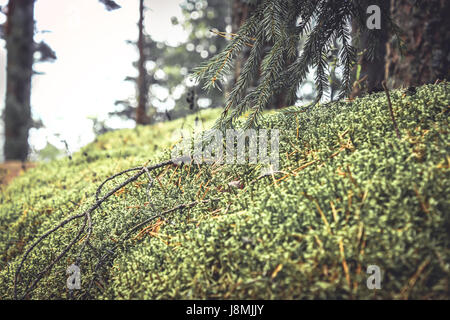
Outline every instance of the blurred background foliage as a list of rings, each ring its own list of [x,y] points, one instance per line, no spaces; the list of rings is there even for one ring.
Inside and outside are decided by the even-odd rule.
[[[150,35],[145,35],[145,52],[147,75],[148,94],[149,98],[148,105],[152,123],[175,119],[194,113],[200,108],[214,108],[221,107],[224,99],[224,91],[217,90],[209,93],[197,87],[189,75],[194,67],[198,66],[201,62],[223,49],[226,45],[227,39],[216,34],[220,31],[230,30],[231,10],[229,1],[209,0],[186,0],[180,4],[183,11],[183,22],[176,17],[172,17],[171,21],[173,25],[181,25],[189,34],[187,42],[176,46],[171,46],[163,42],[154,41]],[[127,119],[134,119],[136,102],[131,99],[116,100],[116,110],[110,113],[111,117],[117,116]],[[157,108],[168,101],[172,100],[173,108],[167,109]],[[99,133],[110,130],[101,125],[95,130]],[[137,82],[137,78],[129,76],[125,81]],[[131,45],[138,45],[133,41],[127,41]],[[136,61],[133,65],[137,67]],[[164,92],[158,95],[157,92]]]

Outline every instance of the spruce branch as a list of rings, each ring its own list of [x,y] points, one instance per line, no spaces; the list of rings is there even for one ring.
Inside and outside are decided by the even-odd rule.
[[[344,98],[350,94],[352,69],[356,61],[356,48],[351,45],[350,22],[354,21],[357,29],[351,31],[355,34],[369,32],[370,43],[366,54],[371,58],[380,42],[381,32],[368,30],[366,26],[366,7],[371,4],[379,4],[384,11],[382,15],[385,27],[395,30],[395,26],[390,19],[389,13],[382,0],[374,0],[369,5],[369,0],[356,1],[352,0],[333,1],[325,0],[265,0],[256,2],[256,8],[237,33],[233,34],[228,47],[195,70],[195,77],[208,89],[214,88],[217,81],[224,81],[232,68],[232,62],[239,52],[249,41],[253,44],[250,55],[243,68],[226,101],[222,115],[214,127],[223,128],[231,126],[246,110],[251,109],[250,115],[245,123],[245,127],[256,127],[264,109],[269,106],[274,96],[287,89],[287,101],[293,105],[298,98],[297,94],[301,84],[305,81],[310,70],[315,68],[315,83],[317,91],[315,103],[320,102],[322,97],[328,93],[330,86],[330,78],[328,74],[330,61],[338,61],[342,76],[339,98]],[[251,81],[259,72],[261,76],[256,88],[250,88]],[[339,59],[328,59],[330,54],[337,54]],[[336,43],[341,47],[340,51],[333,49]],[[269,45],[271,50],[264,50]]]

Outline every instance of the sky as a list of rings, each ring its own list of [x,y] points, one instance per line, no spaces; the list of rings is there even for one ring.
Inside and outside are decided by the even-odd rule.
[[[128,76],[135,76],[137,72],[132,66],[132,62],[138,60],[137,50],[125,40],[137,40],[138,0],[115,0],[122,8],[108,12],[103,5],[96,0],[37,0],[35,6],[36,33],[35,41],[45,40],[56,53],[58,59],[52,63],[36,63],[33,69],[46,74],[33,76],[31,101],[33,117],[41,119],[45,126],[45,129],[31,129],[29,143],[34,150],[41,150],[49,142],[59,148],[64,149],[63,139],[67,141],[70,153],[95,139],[90,118],[106,119],[108,112],[114,110],[114,101],[135,96],[135,88],[133,84],[123,80]],[[182,20],[181,0],[146,0],[145,4],[148,9],[145,18],[146,32],[158,41],[165,41],[172,46],[186,40],[187,35],[181,26],[173,26],[169,20],[173,15]],[[4,109],[6,73],[6,54],[4,41],[0,40],[0,110]],[[122,122],[111,124],[117,127],[134,127],[134,121]],[[5,5],[8,0],[0,0],[0,6]],[[3,146],[3,127],[0,139]]]

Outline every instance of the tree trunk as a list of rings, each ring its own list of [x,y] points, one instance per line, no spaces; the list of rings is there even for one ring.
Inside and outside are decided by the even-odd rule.
[[[28,140],[28,133],[31,123],[31,109],[30,104],[32,71],[34,48],[34,0],[9,0],[8,7],[6,34],[7,64],[7,86],[4,116],[5,128],[5,135],[4,154],[6,160],[17,160],[26,161],[29,149]]]
[[[231,7],[231,29],[233,34],[236,34],[242,25],[248,17],[250,12],[250,9],[248,4],[241,0],[233,0]],[[241,72],[243,66],[247,60],[250,53],[250,47],[245,46],[238,56],[236,57],[233,78],[231,82],[227,91],[231,91],[231,87],[232,88],[236,82]]]
[[[358,61],[353,73],[353,88],[350,97],[352,99],[365,94],[383,90],[381,83],[385,79],[386,49],[386,45],[389,38],[389,34],[387,26],[387,17],[382,15],[381,29],[367,30],[369,29],[358,30],[358,25],[356,21],[352,21],[352,30],[354,38],[353,44],[357,50],[358,56]],[[373,41],[369,35],[369,33],[377,33],[380,41],[374,52],[374,56],[373,60],[369,60],[367,49],[369,46],[370,41]],[[373,4],[378,5],[380,8],[382,13],[384,12],[388,13],[390,9],[390,1],[373,0]],[[360,69],[359,79],[356,79],[356,71],[359,65]],[[359,31],[359,37],[357,37]]]
[[[151,121],[147,113],[148,90],[147,81],[147,71],[145,66],[146,58],[144,48],[145,44],[144,27],[144,0],[139,0],[139,13],[140,15],[138,25],[139,33],[137,46],[138,46],[139,55],[138,66],[137,92],[138,96],[138,103],[136,111],[136,124],[147,124]]]
[[[395,48],[393,38],[387,43],[386,72],[386,76],[388,84],[392,88],[415,86],[429,83],[433,83],[437,80],[449,79],[449,67],[450,54],[449,50],[450,36],[450,28],[448,14],[450,11],[450,1],[446,0],[429,0],[425,1],[409,0],[391,0],[391,14],[393,19],[405,33],[403,37],[406,46],[403,57],[397,48]]]

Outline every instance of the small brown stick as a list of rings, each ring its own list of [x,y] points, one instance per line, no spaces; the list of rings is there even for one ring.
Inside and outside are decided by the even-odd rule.
[[[350,289],[351,287],[351,283],[349,269],[346,260],[345,256],[345,252],[343,242],[341,238],[339,241],[339,248],[341,256],[343,269],[344,269],[345,275],[346,280],[349,287]]]
[[[399,131],[394,115],[391,101],[389,91],[386,85],[386,81],[384,79],[382,82],[382,85],[386,93],[390,113],[393,123],[396,134],[398,139],[402,139],[401,138]]]
[[[404,300],[408,299],[409,294],[412,289],[419,278],[423,271],[427,266],[430,262],[431,260],[432,259],[428,258],[426,260],[422,262],[422,263],[414,274],[409,280],[406,285],[402,288],[401,293],[401,294]]]
[[[165,211],[158,214],[156,214],[147,219],[132,227],[124,237],[123,240],[125,240],[134,232],[141,227],[149,223],[157,218],[161,218],[162,216],[172,212],[187,208],[191,208],[199,203],[206,203],[210,201],[211,200],[204,200],[202,201],[194,201],[186,204],[182,204]],[[210,199],[213,200],[219,200],[218,198],[216,199]]]

